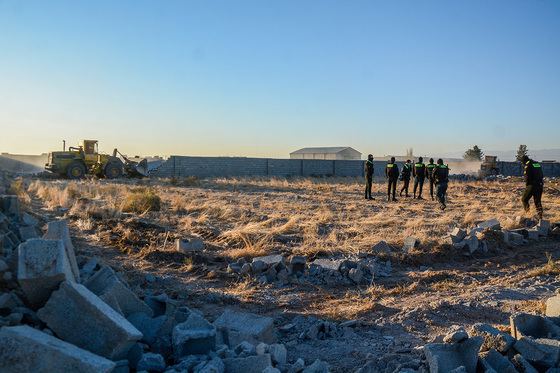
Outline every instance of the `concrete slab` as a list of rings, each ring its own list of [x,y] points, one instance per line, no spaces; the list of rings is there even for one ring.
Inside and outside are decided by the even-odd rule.
[[[514,338],[519,339],[523,336],[537,338],[556,338],[560,339],[560,327],[554,324],[550,319],[540,316],[523,313],[520,313],[510,316],[510,321],[511,333]]]
[[[1,204],[3,208],[2,207],[2,212],[6,215],[15,215],[19,214],[19,200],[17,195],[4,195],[0,197],[2,199]]]
[[[317,265],[324,269],[325,270],[339,271],[344,261],[341,260],[333,261],[329,259],[315,259],[312,264]]]
[[[19,246],[18,251],[18,281],[21,287],[32,306],[37,308],[43,305],[63,281],[76,281],[73,273],[64,248],[63,241],[57,240],[31,239]]]
[[[500,222],[495,218],[490,220],[482,222],[477,225],[478,228],[486,229],[497,230],[501,229]]]
[[[98,296],[107,303],[109,299],[115,299],[118,305],[118,307],[124,316],[126,318],[135,313],[139,312],[143,312],[149,317],[153,317],[153,311],[146,303],[141,300],[120,281],[114,271],[108,266],[104,266],[87,281],[85,285],[88,289]]]
[[[416,248],[420,245],[420,241],[410,236],[408,236],[405,240],[403,247],[403,250],[406,252],[410,252]]]
[[[23,225],[28,226],[35,226],[39,223],[38,219],[37,219],[28,213],[24,213],[21,218],[21,221]]]
[[[476,373],[476,369],[478,360],[478,352],[483,343],[482,337],[474,337],[455,344],[429,344],[424,346],[424,352],[430,369],[430,373],[446,373],[462,366],[466,368],[467,373]]]
[[[519,372],[530,373],[538,373],[538,372],[522,355],[518,354],[512,358],[512,362],[516,368]]]
[[[75,255],[75,251],[72,243],[68,226],[66,219],[60,219],[60,220],[49,222],[47,228],[47,232],[43,235],[42,239],[59,239],[63,241],[64,245],[67,255],[68,259],[75,277],[75,281],[79,283],[80,281],[80,277]]]
[[[0,371],[5,372],[82,372],[87,373],[112,372],[116,365],[114,362],[92,353],[25,325],[12,327],[4,327],[0,329]]]
[[[204,242],[202,239],[198,238],[186,238],[182,239],[176,239],[176,247],[178,251],[189,252],[202,252],[204,249]]]
[[[489,324],[484,324],[480,323],[472,326],[469,332],[469,337],[480,336],[482,337],[484,341],[480,351],[487,351],[491,349],[495,349],[500,353],[505,353],[512,347],[515,342],[514,338],[508,334],[502,332],[495,328]]]
[[[517,351],[528,361],[533,364],[549,367],[556,367],[560,359],[560,341],[551,339],[536,339],[525,337],[520,337],[513,347]]]
[[[176,360],[178,360],[182,357],[188,355],[206,354],[210,351],[216,349],[216,327],[208,322],[206,319],[195,313],[191,313],[188,318],[184,323],[179,324],[174,327],[172,335],[173,353]]]
[[[464,240],[466,244],[465,247],[468,251],[471,254],[478,249],[479,245],[479,241],[477,237],[478,236],[469,236]]]
[[[20,235],[21,241],[25,242],[26,241],[33,238],[37,238],[39,237],[35,226],[23,226],[25,227],[20,227],[18,230]]]
[[[509,234],[510,242],[513,244],[523,244],[524,236],[521,234],[511,231]]]
[[[284,264],[285,263],[285,259],[282,255],[278,254],[279,255],[275,255],[263,256],[254,258],[252,262],[262,261],[263,262],[268,266],[275,266],[279,264],[280,263]]]
[[[458,228],[454,228],[452,232],[450,234],[460,241],[466,237],[467,235],[467,231],[463,229]]]
[[[38,311],[38,316],[57,336],[66,341],[94,353],[112,360],[120,360],[125,358],[131,346],[142,338],[142,334],[122,316],[82,285],[70,282],[63,282],[59,290],[54,292],[43,308]]]
[[[268,344],[273,344],[276,340],[274,333],[273,334],[274,323],[272,318],[246,313],[233,312],[227,309],[213,324],[221,335],[225,343],[232,348],[238,346],[242,341],[247,341],[255,345],[261,342]]]
[[[272,365],[270,354],[262,354],[264,355],[245,357],[247,358],[227,358],[222,360],[225,366],[225,371],[229,373],[262,373],[264,370]]]
[[[492,347],[488,352],[484,360],[497,372],[504,373],[518,373],[513,364],[504,356],[494,349]]]
[[[391,253],[391,250],[388,244],[384,241],[381,241],[372,247],[372,251],[376,253],[387,253],[387,254]]]

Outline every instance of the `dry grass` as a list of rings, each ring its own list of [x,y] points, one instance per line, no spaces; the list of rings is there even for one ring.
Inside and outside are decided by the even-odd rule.
[[[436,243],[454,227],[471,228],[481,221],[496,218],[506,227],[513,227],[513,217],[524,214],[520,201],[523,188],[522,183],[474,182],[451,182],[448,191],[448,209],[442,213],[424,190],[424,201],[401,198],[397,203],[385,201],[386,185],[382,183],[374,184],[375,201],[363,200],[363,178],[289,178],[238,177],[200,179],[192,178],[125,180],[114,181],[90,179],[81,181],[53,180],[17,181],[18,194],[29,193],[41,198],[49,208],[63,207],[69,210],[69,214],[81,220],[80,224],[86,229],[92,229],[98,219],[122,218],[127,212],[146,215],[180,235],[207,234],[206,242],[224,249],[219,254],[229,257],[252,257],[280,252],[300,254],[310,258],[320,255],[351,254],[370,251],[372,246],[382,239],[394,247],[400,247],[406,236],[413,236],[427,246]],[[547,184],[543,198],[546,217],[554,221],[560,220],[560,192],[558,184]],[[294,237],[293,241],[277,241],[280,236]]]
[[[536,268],[534,271],[530,272],[531,277],[532,276],[551,275],[555,276],[560,274],[560,261],[554,261],[551,255],[547,252],[546,254],[548,261],[545,265],[539,268]]]

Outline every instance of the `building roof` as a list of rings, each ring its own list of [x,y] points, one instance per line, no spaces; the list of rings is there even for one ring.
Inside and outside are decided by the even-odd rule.
[[[290,153],[291,154],[335,154],[349,149],[358,153],[361,154],[361,153],[350,147],[310,147],[306,148],[303,148]]]

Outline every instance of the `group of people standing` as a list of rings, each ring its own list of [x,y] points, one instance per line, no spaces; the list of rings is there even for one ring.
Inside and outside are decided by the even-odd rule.
[[[434,184],[436,191],[436,200],[439,202],[441,211],[446,208],[445,200],[448,183],[449,168],[443,164],[443,159],[438,159],[435,165],[432,157],[427,165],[423,163],[423,158],[419,157],[418,162],[412,164],[411,160],[407,160],[400,172],[393,156],[385,168],[385,175],[387,179],[388,183],[387,195],[388,201],[397,201],[396,196],[396,190],[398,179],[404,182],[403,186],[400,191],[400,197],[405,191],[405,197],[409,197],[409,185],[412,176],[414,178],[413,199],[423,200],[422,195],[423,185],[426,179],[429,181],[431,199],[434,200]],[[372,180],[374,171],[373,162],[373,156],[370,154],[365,164],[366,187],[365,194],[365,199],[372,199],[371,194]]]

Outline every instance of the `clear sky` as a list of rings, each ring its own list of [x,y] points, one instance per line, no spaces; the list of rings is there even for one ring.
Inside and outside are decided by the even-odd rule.
[[[560,0],[403,1],[258,0],[252,1],[208,0],[30,1],[0,0],[0,152],[35,154],[61,149],[64,138],[67,145],[76,145],[80,138],[100,140],[100,149],[110,153],[115,146],[128,155],[215,155],[288,158],[290,152],[303,147],[350,146],[366,155],[404,154],[412,146],[415,154],[430,154],[466,150],[476,144],[483,149],[508,150],[525,143],[529,149],[560,148]]]

